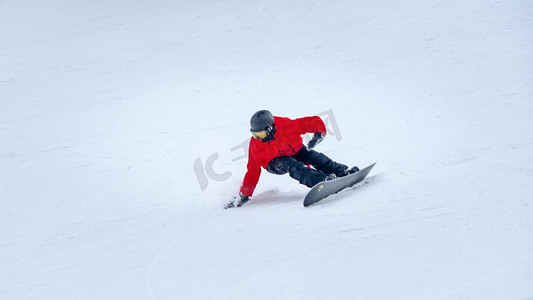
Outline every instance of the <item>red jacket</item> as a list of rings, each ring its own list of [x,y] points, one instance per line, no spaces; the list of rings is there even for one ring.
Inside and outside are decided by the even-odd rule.
[[[315,116],[313,117],[306,117],[293,120],[281,117],[274,117],[276,131],[274,135],[274,139],[264,143],[257,139],[252,138],[249,145],[249,157],[247,167],[247,171],[240,191],[243,195],[252,196],[259,179],[261,172],[261,167],[266,169],[270,161],[276,157],[285,156],[291,156],[297,153],[303,146],[302,135],[306,133],[314,133],[319,132],[326,135],[326,128],[324,123],[320,117]]]

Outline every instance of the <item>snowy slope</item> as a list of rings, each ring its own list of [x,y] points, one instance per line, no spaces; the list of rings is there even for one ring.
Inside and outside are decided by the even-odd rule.
[[[529,1],[236,1],[108,1],[53,1],[1,0],[0,9],[0,299],[533,299],[533,35],[533,4]],[[328,121],[330,136],[316,148],[339,162],[362,167],[379,161],[364,186],[304,210],[301,202],[308,189],[287,177],[263,173],[252,201],[239,209],[225,210],[221,207],[237,193],[245,171],[243,143],[249,138],[249,116],[259,109],[270,109],[274,114],[291,118],[319,114]]]

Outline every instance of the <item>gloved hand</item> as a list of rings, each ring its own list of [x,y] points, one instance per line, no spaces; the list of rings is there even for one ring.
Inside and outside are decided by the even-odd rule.
[[[322,133],[318,132],[316,132],[313,137],[309,142],[307,146],[308,149],[311,150],[323,140],[324,136]]]
[[[240,193],[239,192],[239,196],[235,196],[233,200],[227,204],[226,204],[224,208],[226,209],[235,207],[239,207],[241,206],[250,200],[250,197],[244,195]]]

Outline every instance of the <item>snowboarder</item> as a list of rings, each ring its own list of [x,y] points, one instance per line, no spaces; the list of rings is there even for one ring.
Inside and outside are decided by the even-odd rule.
[[[250,130],[253,137],[250,142],[247,170],[238,196],[224,208],[239,207],[249,201],[254,191],[259,179],[262,167],[270,173],[280,175],[287,173],[302,184],[311,187],[322,181],[326,181],[345,176],[359,171],[358,167],[349,168],[348,166],[335,162],[322,153],[312,150],[317,144],[321,142],[326,134],[326,127],[321,118],[317,116],[294,119],[274,116],[267,110],[260,110],[253,115],[250,122],[251,126]],[[306,133],[314,133],[313,137],[306,147],[303,143],[302,135]],[[314,168],[306,167],[311,164]]]

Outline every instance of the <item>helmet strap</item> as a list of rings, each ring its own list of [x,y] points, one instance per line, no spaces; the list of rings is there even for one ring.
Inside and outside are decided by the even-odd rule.
[[[264,139],[260,141],[265,142],[266,142],[270,141],[274,139],[274,135],[276,132],[275,124],[274,124],[270,126],[269,126],[265,129],[267,132],[267,137]]]

